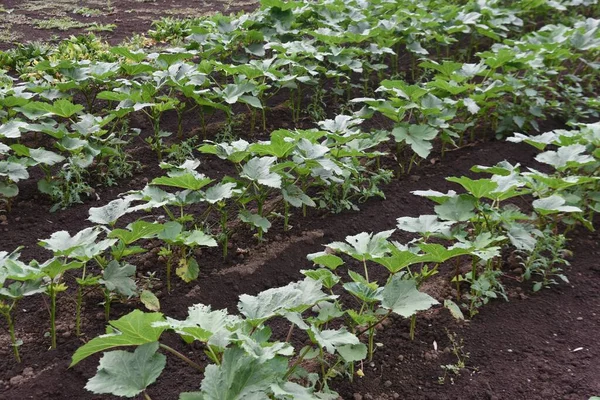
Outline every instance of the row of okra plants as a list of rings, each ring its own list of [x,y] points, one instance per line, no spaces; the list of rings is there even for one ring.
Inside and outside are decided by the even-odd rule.
[[[104,209],[90,209],[90,219],[100,224],[73,235],[61,230],[39,244],[55,253],[48,262],[20,262],[18,252],[0,254],[1,310],[14,334],[13,310],[21,298],[42,293],[51,299],[51,326],[54,322],[57,293],[65,291],[64,276],[77,270],[77,283],[98,287],[106,295],[107,305],[114,296],[133,296],[141,292],[142,301],[154,312],[134,311],[110,323],[107,333],[91,340],[77,350],[72,359],[72,367],[92,354],[103,352],[96,375],[85,385],[89,391],[127,397],[141,394],[150,399],[146,388],[155,382],[167,363],[165,353],[181,359],[203,376],[199,392],[181,394],[180,399],[268,398],[338,398],[330,385],[332,378],[363,376],[362,361],[373,357],[377,326],[394,314],[410,320],[410,336],[414,338],[417,313],[439,305],[438,300],[418,289],[443,268],[455,269],[450,284],[456,287],[454,300],[446,299],[443,304],[458,318],[473,317],[481,306],[493,298],[504,297],[502,260],[508,251],[523,265],[523,280],[532,279],[535,291],[568,279],[563,272],[566,234],[579,224],[592,230],[594,217],[600,206],[600,123],[575,125],[572,130],[556,130],[536,136],[516,135],[508,140],[528,143],[541,151],[535,158],[547,172],[503,162],[493,166],[474,166],[472,171],[489,176],[477,179],[464,176],[447,178],[463,189],[444,193],[429,189],[413,192],[435,202],[434,214],[398,218],[396,229],[415,234],[412,240],[402,243],[392,240],[394,229],[377,233],[363,232],[326,245],[325,250],[307,256],[316,268],[302,271],[306,278],[282,287],[269,289],[254,295],[241,294],[235,314],[200,303],[190,307],[184,321],[160,314],[158,302],[149,291],[137,288],[131,272],[136,269],[124,259],[141,251],[139,239],[155,237],[167,245],[179,240],[178,246],[217,246],[217,241],[200,229],[186,230],[182,221],[148,222],[140,218],[123,229],[114,228],[117,218],[125,214],[122,201]],[[199,342],[211,362],[205,367],[160,340],[165,331],[176,332],[185,343]],[[171,195],[176,198],[197,197],[213,198],[208,191],[223,192],[223,181],[206,189],[185,189]],[[196,182],[191,161],[184,175],[178,173],[161,179],[154,187],[169,182]],[[290,325],[286,338],[272,336],[270,323],[283,319]],[[278,174],[280,161],[262,167],[265,174]],[[191,259],[177,262],[182,271],[191,271]],[[133,352],[113,349],[125,346],[135,347]],[[14,337],[13,347],[18,358],[18,340]],[[253,180],[233,185],[243,189]],[[294,343],[306,343],[303,348],[294,348]],[[317,369],[304,369],[309,361]],[[144,199],[139,208],[149,208]],[[463,272],[465,264],[471,265],[468,272]],[[267,175],[267,183],[276,178]]]
[[[460,6],[444,1],[368,2],[329,0],[312,3],[265,1],[257,12],[235,16],[216,15],[182,24],[175,47],[144,49],[133,45],[110,47],[91,37],[68,39],[55,49],[33,44],[0,54],[0,66],[8,69],[0,74],[0,199],[9,210],[19,192],[18,182],[30,178],[30,168],[39,168],[44,174],[37,187],[54,201],[53,211],[83,201],[94,191],[93,184],[111,185],[133,174],[138,166],[126,149],[141,138],[159,157],[181,159],[184,121],[199,122],[206,138],[208,123],[222,119],[223,133],[234,131],[239,113],[246,109],[249,136],[260,128],[265,134],[267,110],[277,98],[283,98],[294,123],[300,123],[305,111],[313,122],[325,119],[328,105],[335,104],[343,112],[362,105],[364,118],[380,112],[395,125],[391,134],[397,143],[399,170],[407,170],[430,152],[432,140],[441,140],[445,147],[460,145],[468,138],[475,139],[476,128],[488,123],[498,134],[537,127],[537,120],[550,116],[576,121],[598,116],[598,105],[593,88],[599,78],[596,60],[600,43],[599,20],[585,17],[598,7],[596,1],[527,2],[472,1]],[[129,127],[134,114],[145,116],[151,125],[148,133]],[[168,132],[165,122],[168,111],[176,116],[176,128]],[[539,28],[526,22],[542,16],[546,24]]]

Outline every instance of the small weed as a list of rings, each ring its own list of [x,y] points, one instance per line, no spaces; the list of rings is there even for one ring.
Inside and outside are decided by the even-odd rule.
[[[84,7],[80,7],[82,8],[76,8],[73,12],[73,13],[81,15],[85,17],[94,17],[101,16],[105,13],[101,10],[99,9]]]
[[[465,352],[463,339],[459,337],[455,332],[451,332],[446,328],[446,334],[450,342],[450,351],[456,358],[456,363],[443,365],[440,367],[444,370],[444,374],[438,378],[438,383],[442,385],[446,383],[448,378],[451,384],[454,384],[454,377],[458,377],[462,370],[466,369],[466,361],[470,358],[470,353]]]
[[[92,23],[87,29],[86,27],[86,31],[91,32],[111,32],[118,26],[115,24],[104,24]]]
[[[44,20],[34,20],[35,25],[37,29],[42,29],[46,30],[57,29],[61,31],[66,31],[72,29],[79,28],[83,28],[89,26],[90,24],[83,23],[67,17],[60,18],[51,18]]]

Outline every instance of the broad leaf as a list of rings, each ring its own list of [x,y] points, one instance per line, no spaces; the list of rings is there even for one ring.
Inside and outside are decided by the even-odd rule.
[[[399,275],[394,275],[388,284],[384,287],[382,306],[387,309],[406,318],[410,317],[418,311],[426,310],[430,308],[434,305],[439,304],[437,300],[427,294],[417,291],[415,280],[403,280]]]
[[[207,185],[213,181],[212,179],[204,177],[204,175],[200,175],[189,173],[179,175],[164,177],[159,177],[152,180],[151,185],[160,185],[180,188],[189,190],[196,191]]]
[[[140,239],[147,239],[156,237],[158,233],[164,229],[164,226],[158,223],[152,223],[141,220],[137,220],[127,226],[127,230],[119,229],[115,229],[109,233],[108,238],[118,238],[128,245]]]
[[[402,217],[397,219],[397,227],[402,230],[409,232],[427,234],[438,233],[447,236],[450,234],[450,229],[453,224],[453,222],[439,220],[437,215],[422,215],[416,218],[410,217]]]
[[[91,340],[77,350],[72,358],[71,367],[93,354],[112,348],[122,346],[137,346],[157,341],[166,327],[156,326],[152,325],[157,322],[164,321],[162,313],[145,313],[139,310],[135,310],[130,313],[116,320],[108,322],[111,327],[107,329],[109,333],[97,337]]]
[[[117,396],[130,397],[134,397],[143,391],[159,377],[166,364],[166,356],[157,352],[159,345],[158,341],[139,346],[133,353],[122,351],[113,351],[105,353],[100,360],[97,373],[94,377],[89,380],[85,387],[88,390],[97,394],[111,394]]]
[[[327,246],[332,249],[341,251],[360,260],[364,259],[379,258],[383,257],[390,252],[390,244],[387,240],[395,230],[388,230],[376,234],[363,232],[353,236],[346,236],[346,243],[340,242],[332,242]]]
[[[446,220],[460,222],[469,220],[476,215],[474,211],[475,207],[474,199],[468,195],[460,195],[452,197],[442,204],[435,206],[435,211],[440,218]]]
[[[108,290],[126,296],[133,296],[137,294],[137,289],[135,281],[131,278],[135,276],[136,267],[128,263],[121,264],[115,260],[112,260],[106,267],[103,272],[103,277],[100,281]]]
[[[122,216],[128,213],[129,211],[130,200],[126,199],[115,199],[106,205],[102,207],[93,207],[89,209],[89,216],[88,220],[94,223],[106,225],[112,225]]]
[[[271,172],[270,169],[277,159],[274,157],[254,157],[245,164],[240,174],[241,177],[254,181],[263,185],[275,188],[281,188],[281,176],[276,173]]]
[[[553,214],[561,212],[582,212],[581,208],[566,205],[566,200],[562,197],[558,195],[553,195],[548,197],[534,200],[532,204],[535,210],[540,213],[544,215],[549,214]]]
[[[249,355],[242,349],[237,346],[224,350],[222,363],[218,366],[212,364],[206,367],[205,375],[201,385],[202,400],[224,400],[268,398],[272,383],[281,380],[288,367],[288,359],[281,357],[274,358],[262,363]]]
[[[336,350],[339,346],[358,345],[360,342],[357,336],[347,331],[345,327],[337,330],[320,330],[313,325],[310,328],[308,332],[312,339],[314,341],[320,345],[318,346],[325,348],[325,350],[331,354],[334,354]]]
[[[406,142],[416,154],[423,158],[427,158],[433,146],[431,142],[433,139],[437,137],[438,133],[437,129],[427,125],[409,125],[408,127],[404,126],[399,126],[393,129],[392,133],[397,143]]]
[[[322,283],[309,278],[304,279],[306,280],[291,283],[282,287],[269,289],[262,292],[255,296],[244,294],[239,297],[238,308],[241,314],[248,318],[255,326],[274,316],[282,314],[289,311],[301,312],[311,307],[321,301],[332,299],[336,297],[325,293],[321,290]]]

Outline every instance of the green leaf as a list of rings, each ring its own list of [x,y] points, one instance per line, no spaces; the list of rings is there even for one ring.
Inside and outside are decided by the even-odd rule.
[[[334,286],[340,281],[340,277],[334,274],[328,269],[322,268],[312,270],[301,270],[300,272],[304,275],[314,280],[322,282],[324,286],[328,289],[330,289]]]
[[[225,350],[221,365],[210,365],[206,367],[205,376],[201,385],[202,398],[206,400],[224,400],[269,398],[270,387],[273,383],[281,380],[288,367],[288,360],[283,357],[277,357],[262,363],[248,354],[242,349],[238,347],[233,347]]]
[[[551,165],[557,169],[561,169],[572,164],[579,166],[580,165],[591,163],[595,161],[592,156],[583,154],[587,151],[586,146],[578,144],[568,146],[560,147],[555,151],[547,151],[537,155],[535,159],[540,162]]]
[[[422,256],[418,254],[412,252],[408,250],[401,250],[395,246],[391,246],[391,255],[389,256],[378,258],[372,260],[377,263],[382,265],[388,269],[390,273],[395,274],[400,271],[407,266],[422,262],[423,262]]]
[[[512,245],[519,250],[523,250],[527,251],[532,252],[536,246],[537,240],[533,235],[532,229],[527,229],[525,225],[517,223],[513,223],[508,228],[507,235]]]
[[[158,298],[150,291],[145,289],[141,292],[140,296],[140,300],[148,310],[156,312],[160,311],[160,302]]]
[[[51,104],[40,102],[32,102],[28,104],[28,108],[34,110],[38,110],[57,115],[61,117],[68,118],[77,113],[83,110],[83,106],[79,104],[74,104],[66,99],[60,99]]]
[[[9,183],[1,181],[0,182],[0,196],[2,196],[6,198],[9,198],[17,196],[19,192],[19,189],[17,185],[13,183]]]
[[[204,175],[200,175],[189,173],[185,173],[180,175],[165,177],[159,177],[152,180],[151,185],[161,185],[196,191],[207,185],[213,181],[212,179],[204,177]]]
[[[435,212],[441,219],[458,222],[467,221],[476,216],[474,211],[475,207],[475,201],[471,195],[459,195],[452,197],[442,204],[435,206]]]
[[[232,197],[235,191],[237,185],[234,183],[219,183],[207,189],[205,195],[205,200],[212,204],[228,199]]]
[[[454,301],[447,299],[445,300],[444,301],[444,307],[448,309],[453,317],[457,320],[465,320],[464,315],[459,307]]]
[[[392,133],[397,143],[406,142],[416,154],[423,158],[427,158],[433,146],[432,145],[431,141],[436,138],[438,134],[438,130],[428,125],[409,125],[408,128],[405,126],[399,126],[393,129]]]
[[[163,322],[156,322],[153,326],[170,329],[181,335],[190,337],[194,340],[196,340],[223,348],[229,344],[232,333],[232,328],[242,320],[237,316],[229,315],[226,309],[213,311],[210,306],[200,304],[196,304],[188,308],[188,315],[186,319],[182,321],[169,318]]]
[[[340,242],[333,242],[328,245],[329,248],[341,251],[351,256],[360,260],[365,259],[379,258],[383,257],[390,252],[390,244],[387,240],[395,230],[388,230],[376,234],[363,232],[353,236],[346,236],[346,243]]]
[[[158,341],[158,340],[165,328],[161,326],[154,326],[154,323],[165,321],[161,313],[145,313],[139,310],[135,310],[117,320],[108,322],[112,328],[108,333],[95,338],[79,348],[72,357],[71,367],[93,354],[112,348],[122,346],[137,346]]]
[[[440,244],[434,243],[421,243],[417,245],[425,254],[421,257],[422,261],[426,262],[430,262],[441,263],[446,261],[451,258],[459,256],[469,254],[471,249],[466,248],[456,247],[448,249],[444,246]]]
[[[238,308],[241,314],[245,316],[252,324],[257,325],[274,316],[283,314],[290,311],[301,312],[311,307],[321,301],[328,300],[336,298],[336,296],[328,295],[321,290],[322,283],[306,277],[303,281],[294,282],[282,287],[269,289],[262,292],[255,296],[244,294],[239,297]]]
[[[324,392],[317,392],[312,388],[308,388],[294,382],[289,381],[284,383],[272,384],[271,389],[276,399],[283,399],[287,400],[291,399],[298,400],[335,400],[341,398],[338,394],[334,392],[322,393]]]
[[[135,275],[136,267],[128,263],[121,264],[115,260],[112,260],[106,267],[103,272],[103,277],[100,281],[110,292],[114,292],[126,296],[133,296],[137,294],[137,289],[135,281],[131,278]]]
[[[383,294],[382,307],[387,309],[406,318],[410,317],[418,311],[426,310],[439,303],[439,302],[427,294],[417,291],[415,280],[403,280],[399,275],[394,275],[390,281],[384,288]]]
[[[301,207],[304,205],[311,207],[317,207],[314,201],[298,187],[292,184],[285,186],[282,190],[282,194],[285,201],[295,207]]]
[[[183,229],[183,226],[179,223],[175,221],[171,221],[163,224],[163,230],[158,234],[157,238],[169,242],[173,242],[177,240]]]
[[[307,259],[317,265],[321,265],[333,270],[337,269],[339,266],[344,264],[343,260],[339,257],[333,254],[324,251],[322,252],[312,253],[307,256]]]
[[[268,219],[257,214],[254,214],[246,210],[242,210],[239,215],[240,221],[250,224],[255,227],[261,228],[264,233],[268,232],[268,229],[272,226]]]
[[[491,194],[498,188],[498,184],[490,179],[482,179],[474,180],[463,176],[459,178],[457,177],[450,177],[446,178],[446,180],[460,184],[462,186],[471,194],[476,198],[479,199],[483,197],[491,199],[495,199],[497,196]]]
[[[0,137],[17,139],[21,137],[21,130],[26,130],[29,125],[29,123],[21,121],[16,120],[12,120],[0,126]]]
[[[356,282],[348,282],[343,285],[344,289],[354,296],[361,300],[365,302],[370,303],[376,302],[381,300],[381,295],[383,288],[378,287],[376,283]]]
[[[363,360],[367,357],[367,345],[360,343],[358,344],[353,344],[337,346],[336,350],[337,350],[340,355],[347,363],[360,361]]]
[[[195,258],[192,257],[188,258],[181,258],[179,261],[179,266],[176,270],[176,274],[184,281],[188,283],[198,278],[199,272],[199,266]]]
[[[83,263],[74,261],[67,263],[61,258],[53,258],[41,264],[38,265],[39,270],[46,276],[53,280],[60,275],[69,270],[81,268],[83,265]],[[32,265],[35,266],[36,261],[32,261]]]
[[[397,219],[397,227],[403,231],[426,234],[438,233],[447,236],[450,234],[450,229],[454,222],[440,221],[437,215],[421,215],[417,218],[409,217],[402,217]]]
[[[328,353],[333,354],[339,346],[354,345],[361,344],[357,336],[347,331],[346,328],[341,328],[337,330],[320,330],[312,324],[308,332],[311,337],[311,339],[325,349]]]
[[[124,242],[127,246],[128,245],[140,239],[148,239],[156,237],[164,228],[160,223],[152,223],[141,220],[137,220],[127,226],[127,230],[119,229],[115,229],[109,233],[108,238],[117,238]]]
[[[112,47],[109,51],[114,54],[117,55],[124,57],[133,61],[137,63],[141,62],[146,56],[146,54],[142,51],[136,52],[132,52],[129,48],[125,47]]]
[[[97,373],[94,377],[89,380],[85,387],[88,390],[96,394],[111,394],[117,396],[130,397],[134,397],[143,391],[159,377],[166,364],[166,356],[156,352],[159,347],[159,342],[153,342],[139,346],[133,353],[122,351],[113,351],[105,353],[100,360]]]
[[[37,279],[20,282],[19,281],[11,283],[8,287],[0,287],[0,299],[5,298],[13,299],[17,300],[24,297],[46,292],[47,289],[43,282],[41,278],[37,278]],[[4,284],[3,283],[1,272],[0,273],[0,285]]]
[[[5,161],[0,161],[0,178],[4,176],[16,183],[21,180],[29,178],[29,174],[26,167],[20,164],[15,162]]]
[[[51,251],[57,255],[62,256],[68,256],[80,247],[88,247],[94,244],[100,233],[100,231],[96,228],[90,227],[82,230],[73,236],[72,236],[66,231],[62,231],[54,232],[49,239],[41,240],[38,244],[46,249]]]
[[[287,356],[292,356],[294,352],[294,348],[290,344],[283,342],[268,342],[268,336],[262,337],[255,335],[256,339],[250,337],[241,333],[238,333],[237,337],[241,342],[239,343],[249,356],[250,355],[262,363],[280,355]],[[269,330],[269,336],[270,334],[270,328]]]
[[[254,157],[247,162],[243,167],[240,176],[269,187],[277,188],[281,188],[281,176],[278,174],[270,171],[271,166],[278,160],[274,157]]]
[[[29,149],[29,156],[34,160],[39,163],[51,166],[61,162],[65,160],[64,157],[51,151],[40,148],[36,149]]]
[[[254,153],[260,156],[274,156],[280,159],[286,158],[295,146],[295,140],[285,140],[294,134],[287,130],[278,130],[271,133],[270,140],[269,142],[259,142],[251,144],[249,149]]]
[[[207,234],[201,230],[196,229],[190,232],[185,232],[183,243],[187,246],[191,247],[196,246],[201,246],[214,247],[218,246],[217,242],[212,236]]]
[[[89,209],[89,216],[88,220],[94,223],[106,225],[112,225],[122,216],[128,213],[129,211],[130,200],[124,199],[116,199],[101,207],[93,207]]]
[[[533,201],[532,205],[536,211],[543,215],[559,213],[560,212],[583,212],[580,208],[572,206],[565,205],[566,201],[564,198],[558,195],[553,195],[548,197],[538,199]]]

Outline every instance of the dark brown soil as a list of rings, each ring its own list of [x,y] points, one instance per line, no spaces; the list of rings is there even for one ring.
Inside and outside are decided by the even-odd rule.
[[[533,295],[530,283],[521,284],[515,281],[516,274],[509,271],[505,280],[510,297],[510,302],[497,301],[485,306],[471,322],[455,322],[445,309],[435,309],[418,317],[416,340],[409,340],[407,320],[393,319],[377,334],[376,341],[382,343],[373,360],[364,364],[365,377],[352,382],[335,380],[332,387],[345,399],[550,399],[583,399],[600,394],[600,335],[597,330],[600,325],[600,234],[577,229],[570,237],[574,256],[566,272],[571,282]],[[432,203],[409,193],[414,190],[433,188],[441,191],[458,188],[443,178],[452,175],[470,175],[469,169],[476,164],[491,165],[503,159],[534,167],[535,150],[526,146],[500,142],[487,142],[449,152],[445,158],[419,167],[412,175],[395,180],[385,187],[386,200],[372,199],[361,206],[361,211],[330,215],[313,212],[307,217],[295,216],[292,221],[293,229],[285,233],[279,223],[268,233],[266,242],[258,245],[247,232],[240,232],[233,240],[232,256],[223,261],[218,250],[203,252],[198,258],[201,265],[201,279],[188,285],[177,281],[171,295],[157,285],[163,313],[172,317],[184,318],[188,306],[200,302],[235,311],[238,297],[241,293],[255,294],[267,288],[284,285],[301,277],[300,270],[312,267],[304,256],[322,249],[324,244],[364,231],[379,231],[393,228],[397,217],[432,213]],[[85,382],[95,374],[98,357],[91,357],[72,369],[67,369],[72,354],[84,342],[103,332],[105,325],[100,296],[92,293],[85,301],[84,338],[74,336],[73,301],[68,293],[59,298],[59,344],[57,350],[49,351],[47,306],[40,297],[20,303],[16,314],[17,336],[25,342],[21,348],[23,363],[17,365],[12,356],[4,323],[0,322],[0,399],[102,399],[110,396],[95,396],[84,390]],[[33,19],[67,16],[82,22],[116,23],[114,32],[101,34],[114,44],[136,32],[148,31],[151,21],[165,15],[181,16],[219,11],[231,12],[256,7],[255,3],[181,1],[111,1],[116,13],[87,18],[72,13],[73,6],[103,9],[107,1],[56,0],[47,8],[48,1],[4,0],[1,7],[14,10],[12,14],[0,13],[0,32],[8,27],[15,35],[14,41],[47,39],[54,34],[65,36],[84,32],[80,28],[63,32],[36,29]],[[156,156],[140,141],[129,150],[144,167],[133,179],[111,188],[97,188],[97,198],[63,211],[48,214],[51,203],[37,192],[35,178],[23,183],[18,200],[0,228],[0,250],[11,250],[24,244],[23,259],[44,259],[51,254],[35,244],[59,229],[74,233],[86,226],[89,207],[103,205],[124,191],[140,188],[159,173]],[[202,377],[176,359],[169,357],[166,370],[148,392],[155,399],[177,399],[180,392],[198,390]],[[164,278],[164,265],[157,260],[156,243],[147,243],[151,251],[137,259],[139,275],[158,270],[158,277]],[[461,344],[466,366],[459,375],[447,374],[444,385],[438,382],[445,373],[441,366],[457,363],[457,359],[448,349]],[[186,347],[175,336],[162,337],[171,345],[201,364],[207,361],[200,348]],[[212,178],[228,173],[217,160],[203,158],[202,169]],[[426,290],[440,300],[451,294],[448,285],[440,279]],[[113,305],[112,317],[116,318],[139,306],[133,302]],[[271,114],[279,128],[289,120],[289,116]],[[0,49],[11,47],[11,40],[0,39]],[[275,335],[281,334],[279,325],[274,325]],[[395,237],[400,240],[408,238],[398,233]]]
[[[457,323],[441,308],[419,317],[415,342],[408,339],[408,323],[395,318],[375,339],[385,345],[377,351],[372,362],[364,365],[365,377],[351,384],[344,381],[335,382],[334,387],[345,398],[470,399],[584,399],[600,391],[600,371],[597,327],[600,322],[600,270],[596,261],[600,251],[597,232],[576,231],[571,241],[575,255],[567,272],[572,283],[534,294],[529,293],[530,284],[518,285],[507,279],[511,298],[509,303],[498,301],[485,307],[471,322]],[[475,164],[492,164],[504,159],[533,166],[535,152],[528,147],[501,142],[491,142],[451,152],[440,162],[423,166],[413,175],[392,182],[385,190],[387,200],[372,200],[361,206],[361,212],[322,216],[295,217],[291,233],[269,232],[267,242],[259,246],[241,239],[234,243],[234,248],[243,247],[244,251],[223,263],[217,253],[207,252],[201,256],[202,274],[198,281],[188,285],[177,282],[171,295],[161,293],[162,311],[169,316],[183,318],[188,306],[200,302],[234,311],[238,296],[243,293],[254,294],[267,288],[282,285],[300,277],[299,269],[311,267],[304,255],[322,250],[322,245],[362,231],[377,231],[393,228],[397,217],[432,212],[430,203],[409,193],[413,190],[431,188],[446,190],[453,186],[443,179],[449,175],[469,174],[468,169]],[[104,325],[99,295],[86,300],[85,338],[74,338],[71,301],[64,295],[60,302],[59,350],[48,351],[46,308],[40,300],[22,302],[17,313],[18,336],[23,340],[23,364],[15,364],[8,347],[6,331],[0,331],[0,399],[98,399],[83,389],[87,379],[94,375],[98,357],[92,357],[72,369],[67,369],[71,355],[82,342],[102,332]],[[9,250],[20,244],[27,244],[26,255],[42,257],[44,250],[33,244],[58,229],[66,229],[72,233],[86,226],[88,204],[52,214],[46,214],[33,189],[23,193],[19,204],[9,216],[0,244],[0,249]],[[167,369],[149,392],[154,399],[176,399],[179,392],[198,389],[201,378],[186,366],[170,357]],[[456,333],[456,342],[463,341],[467,368],[458,376],[448,375],[443,386],[437,379],[445,374],[440,365],[456,363],[456,358],[446,350],[452,345],[447,334]],[[103,203],[125,188],[143,186],[144,177],[152,177],[155,172],[150,164],[149,169],[125,186],[98,192]],[[175,337],[165,336],[168,342],[199,362],[205,361],[202,350],[186,347]],[[135,308],[135,304],[116,304],[111,315],[117,317]],[[161,269],[151,252],[141,270]],[[442,299],[447,293],[447,288],[443,288],[435,294]]]

